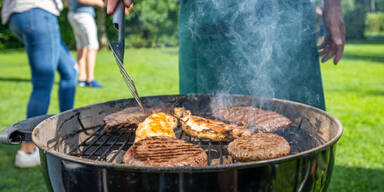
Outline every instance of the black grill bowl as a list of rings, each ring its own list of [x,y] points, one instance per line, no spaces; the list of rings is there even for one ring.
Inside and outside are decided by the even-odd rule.
[[[290,144],[294,145],[298,150],[285,157],[268,160],[254,162],[211,165],[203,167],[144,167],[130,166],[116,162],[109,162],[102,158],[98,160],[92,156],[92,152],[99,149],[93,155],[102,154],[109,146],[103,146],[97,149],[97,145],[89,149],[89,157],[76,154],[77,151],[86,147],[81,145],[85,139],[96,133],[98,127],[102,127],[104,116],[130,106],[136,106],[134,99],[113,101],[84,107],[64,112],[53,116],[41,122],[32,132],[32,140],[40,150],[42,168],[49,190],[54,191],[179,191],[187,192],[220,191],[326,191],[331,177],[335,156],[335,145],[342,134],[342,126],[338,120],[324,111],[307,105],[284,100],[237,95],[167,95],[167,96],[142,97],[145,107],[161,106],[166,107],[184,107],[200,115],[207,115],[212,107],[247,106],[254,106],[280,113],[288,117],[293,121],[292,125],[306,136],[302,138],[293,138]],[[127,140],[127,145],[119,147],[123,152],[130,146]],[[94,143],[108,143],[104,139]]]

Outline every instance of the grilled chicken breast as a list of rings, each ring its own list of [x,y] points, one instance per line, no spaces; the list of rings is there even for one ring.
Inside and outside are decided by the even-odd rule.
[[[164,113],[154,113],[146,118],[143,122],[139,123],[137,130],[136,128],[136,133],[135,142],[152,136],[166,136],[174,138],[176,138],[176,136],[174,132],[174,130],[177,126],[177,119],[171,115]]]
[[[149,137],[145,139],[139,141],[133,144],[126,153],[123,158],[123,162],[126,164],[136,166],[160,166],[164,167],[177,166],[206,166],[208,162],[207,154],[202,148],[198,146],[179,139],[175,139],[170,137],[159,137]]]
[[[240,106],[236,107],[232,107],[227,109],[213,109],[213,116],[218,119],[235,123],[239,125],[250,126],[254,126],[261,132],[272,132],[277,131],[282,128],[289,126],[292,123],[290,119],[278,113],[271,111],[263,110],[255,107],[245,106]]]
[[[240,126],[227,124],[222,122],[191,115],[191,112],[182,108],[175,108],[174,111],[175,116],[180,119],[182,125],[182,129],[188,134],[192,136],[195,136],[199,138],[203,138],[210,139],[216,141],[224,141],[229,139],[227,138],[231,135],[235,137],[239,136],[243,134],[249,135],[250,134],[247,130],[243,130],[244,126]]]
[[[127,127],[131,126],[135,128],[136,128],[138,124],[145,120],[149,115],[153,113],[157,113],[161,112],[168,113],[170,112],[170,109],[162,108],[147,108],[145,113],[140,110],[139,108],[135,107],[128,107],[123,110],[113,113],[110,114],[104,117],[103,121],[104,119],[105,126],[104,130],[108,132],[113,132],[117,131],[123,133],[124,133],[129,129],[125,129],[125,127]]]
[[[246,136],[238,138],[232,141],[228,146],[228,153],[236,160],[245,162],[248,161],[253,161],[269,159],[280,157],[286,155],[290,154],[290,147],[288,142],[282,137],[275,134],[257,133],[250,136]]]

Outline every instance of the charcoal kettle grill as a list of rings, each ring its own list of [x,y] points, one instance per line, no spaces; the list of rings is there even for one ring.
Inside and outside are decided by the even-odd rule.
[[[41,166],[47,185],[48,190],[53,191],[178,191],[292,191],[326,191],[332,174],[335,156],[335,145],[342,134],[342,126],[338,120],[326,112],[310,106],[285,100],[238,95],[216,95],[199,94],[195,95],[175,95],[143,97],[142,100],[145,107],[182,107],[191,110],[192,114],[209,117],[213,107],[253,106],[278,112],[288,117],[293,122],[291,126],[275,133],[284,137],[289,143],[291,147],[291,152],[288,156],[267,160],[251,162],[237,162],[230,157],[226,149],[228,142],[217,142],[191,137],[184,133],[180,127],[176,130],[177,137],[201,146],[207,153],[209,161],[208,166],[194,167],[152,167],[130,166],[122,163],[121,157],[134,142],[134,128],[126,126],[116,127],[116,132],[105,132],[103,119],[106,115],[129,107],[136,106],[135,99],[120,100],[97,104],[71,110],[51,116],[42,116],[29,119],[11,126],[2,131],[0,135],[0,142],[8,144],[15,144],[32,139],[40,150]]]

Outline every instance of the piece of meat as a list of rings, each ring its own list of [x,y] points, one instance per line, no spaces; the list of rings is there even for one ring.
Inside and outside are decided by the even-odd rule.
[[[215,158],[211,160],[210,165],[221,165],[232,164],[233,162],[233,158],[230,156],[224,156],[222,157],[223,159],[222,163],[220,163],[220,158]]]
[[[292,121],[286,117],[278,113],[271,111],[263,110],[255,107],[245,106],[240,106],[236,107],[232,107],[227,109],[212,109],[212,116],[218,119],[238,124],[239,125],[250,126],[254,126],[261,132],[274,132],[279,130],[290,125]]]
[[[123,158],[123,162],[129,165],[138,166],[159,166],[163,167],[180,166],[206,166],[208,161],[207,154],[202,148],[198,146],[179,139],[175,139],[170,137],[159,137],[149,137],[145,139],[139,141],[133,144],[126,153]]]
[[[234,140],[228,145],[227,149],[229,154],[235,159],[242,162],[263,160],[277,158],[283,156],[288,155],[290,151],[290,147],[288,142],[282,137],[275,134],[262,133],[252,134],[253,135],[241,137]]]
[[[166,108],[147,108],[144,114],[139,108],[135,107],[128,107],[123,110],[113,113],[110,114],[104,117],[104,120],[105,126],[104,130],[108,132],[113,132],[117,131],[121,133],[125,133],[128,129],[124,129],[127,127],[131,127],[129,126],[136,128],[139,123],[143,121],[152,113],[165,112],[165,113],[170,112],[170,110]]]
[[[166,136],[174,138],[176,138],[176,136],[174,132],[174,130],[177,126],[177,119],[171,115],[164,113],[154,113],[146,118],[143,122],[139,123],[137,130],[136,128],[135,138],[135,142],[152,136]]]
[[[229,136],[238,137],[244,134],[246,135],[251,133],[247,130],[243,129],[245,126],[240,126],[228,124],[222,122],[204,118],[202,117],[191,115],[191,112],[182,108],[174,108],[174,115],[179,118],[182,125],[183,131],[192,136],[209,139],[216,141],[224,141],[228,140]]]

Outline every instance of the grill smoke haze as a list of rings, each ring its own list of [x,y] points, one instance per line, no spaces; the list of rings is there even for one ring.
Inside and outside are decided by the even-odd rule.
[[[314,10],[308,10],[310,1],[299,1],[294,3],[287,0],[272,0],[268,1],[260,0],[228,1],[218,0],[195,0],[193,10],[187,21],[188,30],[192,34],[192,38],[207,45],[198,45],[204,48],[197,51],[197,55],[207,64],[207,69],[221,70],[220,76],[216,77],[219,90],[215,94],[242,94],[266,97],[290,98],[290,94],[278,89],[284,88],[289,89],[293,83],[305,70],[299,65],[291,65],[301,59],[308,60],[314,55],[306,55],[304,44],[308,44],[308,35],[313,35],[314,31],[312,29],[313,23],[309,23],[307,18],[311,11],[314,15]],[[302,93],[303,97],[313,97],[313,93],[303,85],[303,90],[308,90]],[[210,74],[198,74],[198,82],[205,82],[205,78]]]

